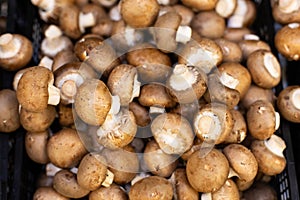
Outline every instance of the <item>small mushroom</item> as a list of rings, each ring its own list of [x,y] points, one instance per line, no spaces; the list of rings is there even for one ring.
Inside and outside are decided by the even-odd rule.
[[[192,26],[193,31],[195,31],[201,36],[212,39],[220,38],[223,36],[225,29],[226,25],[225,24],[225,19],[217,14],[215,11],[203,11],[196,14],[191,23],[191,28]]]
[[[142,28],[150,26],[153,24],[159,12],[159,5],[157,1],[157,0],[140,1],[138,0],[124,0],[122,1],[121,2],[121,15],[125,22],[130,26],[136,28]]]
[[[289,24],[284,26],[279,30],[278,31],[275,36],[275,46],[278,51],[285,57],[289,60],[294,60],[296,61],[300,59],[299,42],[298,42],[300,38],[300,24],[298,23],[291,23]]]
[[[242,199],[243,200],[256,200],[260,199],[265,200],[277,200],[277,193],[273,187],[272,187],[268,184],[262,182],[258,182],[254,184],[253,185],[253,186],[247,190],[243,192]]]
[[[227,137],[224,142],[225,143],[239,143],[243,142],[247,135],[247,126],[246,121],[244,117],[240,111],[232,109],[230,112],[232,116],[234,125],[231,132]]]
[[[192,31],[191,27],[187,26],[180,26],[181,21],[182,19],[180,15],[176,12],[168,12],[158,17],[154,25],[153,31],[154,41],[156,42],[156,46],[161,50],[165,52],[172,52],[176,50],[177,48],[177,42],[179,42],[185,44],[189,41],[190,41],[192,35]]]
[[[145,148],[143,155],[143,160],[146,165],[147,169],[148,170],[153,174],[162,177],[169,177],[177,167],[178,161],[176,156],[169,154],[167,154],[159,147],[158,143],[154,140],[148,142]]]
[[[57,192],[51,187],[40,187],[38,188],[37,188],[33,195],[33,200],[38,200],[42,199],[45,200],[54,200],[52,199],[59,200],[69,200],[69,198],[62,195]]]
[[[70,62],[77,62],[79,61],[75,54],[72,50],[63,50],[59,52],[53,57],[52,70],[54,72],[60,67]]]
[[[275,112],[273,105],[269,102],[259,100],[255,102],[249,107],[246,117],[249,133],[255,138],[261,140],[267,139],[271,137],[275,131],[279,128],[280,118],[279,113]]]
[[[187,66],[183,64],[177,64],[174,68],[173,72],[168,79],[166,85],[168,89],[167,90],[169,94],[176,102],[184,104],[187,103],[191,103],[194,101],[198,101],[202,96],[205,92],[207,88],[206,84],[207,82],[207,77],[205,73],[198,68],[196,67],[191,66]]]
[[[142,200],[140,199],[147,200],[159,199],[162,200],[172,200],[173,196],[173,192],[172,185],[168,180],[162,177],[156,176],[149,176],[138,181],[132,186],[129,192],[129,199],[132,200]]]
[[[183,26],[189,26],[191,22],[194,17],[195,14],[194,13],[192,9],[183,5],[179,4],[176,4],[171,7],[176,11],[174,12],[176,12],[180,15],[182,20],[181,21],[180,25]]]
[[[240,98],[244,98],[243,97],[249,88],[251,84],[251,76],[248,70],[242,65],[238,63],[230,62],[226,62],[228,63],[224,63],[217,67],[220,73],[220,79],[223,85],[236,90],[240,93]]]
[[[195,0],[182,0],[182,3],[187,6],[192,8],[193,10],[198,11],[213,10],[216,6],[218,0],[199,1]]]
[[[250,26],[254,21],[256,17],[256,6],[254,2],[246,0],[237,0],[237,4],[235,9],[232,15],[228,19],[227,26],[231,28],[238,28]]]
[[[196,40],[192,40],[185,45],[178,55],[179,56],[178,61],[179,64],[183,64],[190,65],[198,67],[206,73],[208,74],[211,70],[222,62],[223,57],[221,48],[216,44],[213,40],[205,38],[200,38]]]
[[[56,133],[52,136],[50,138],[47,144],[47,153],[49,158],[52,163],[58,167],[65,168],[70,168],[76,166],[87,152],[80,138],[75,130],[68,128],[64,128]]]
[[[201,200],[216,200],[220,199],[225,200],[240,200],[240,197],[238,188],[236,184],[233,180],[229,179],[227,179],[223,186],[218,190],[214,192],[210,193],[203,193],[201,196]]]
[[[300,87],[295,85],[293,86],[289,86],[283,89],[279,94],[277,101],[277,106],[281,115],[286,119],[292,122],[296,123],[300,123],[300,106],[299,102],[300,96]]]
[[[173,113],[162,113],[155,118],[152,122],[151,127],[151,131],[153,135],[155,140],[163,151],[168,154],[178,154],[180,155],[187,151],[192,147],[194,136],[192,128],[188,120],[181,116],[177,114]]]
[[[237,183],[239,187],[240,182],[242,183],[246,183],[251,182],[251,185],[256,176],[258,171],[258,164],[255,157],[251,151],[246,147],[240,144],[230,144],[224,148],[223,152],[227,159],[232,170],[238,175]],[[240,186],[238,190],[241,190]]]
[[[0,64],[1,68],[2,68],[9,71],[14,71],[22,68],[26,66],[30,61],[32,57],[33,53],[33,48],[32,44],[30,40],[24,36],[17,34],[13,34],[8,33],[0,35]]]
[[[223,58],[223,62],[241,62],[242,58],[242,53],[241,49],[238,44],[229,40],[223,38],[219,38],[214,41],[219,45],[222,50]]]
[[[4,89],[0,90],[0,114],[1,112],[0,119],[0,132],[7,132],[5,133],[17,131],[16,130],[20,127],[19,104],[16,96],[16,92],[12,90],[8,89]]]
[[[194,189],[199,192],[208,193],[214,192],[218,190],[223,186],[227,179],[229,172],[229,164],[224,154],[217,149],[211,148],[213,149],[202,149],[194,152],[188,160],[187,162],[186,169],[187,178],[189,182]],[[201,153],[202,150],[205,154]]]
[[[258,166],[259,171],[267,175],[273,176],[279,174],[285,169],[286,165],[286,160],[283,154],[283,152],[286,147],[285,141],[278,136],[274,134],[269,139],[265,140],[254,140],[251,145],[251,150],[257,160]]]
[[[47,153],[47,144],[49,135],[49,131],[44,131],[42,132],[27,132],[25,136],[25,146],[26,152],[30,159],[37,163],[41,164],[45,164],[49,162],[49,159]]]
[[[48,69],[44,67],[39,66],[28,68],[24,73],[20,79],[18,85],[16,93],[17,94],[17,98],[21,106],[25,109],[29,111],[35,112],[39,112],[45,110],[48,105],[57,105],[60,100],[60,90],[53,86],[54,80],[54,76],[52,72]]]
[[[56,115],[56,110],[54,106],[52,106],[48,105],[47,108],[39,112],[35,112],[29,111],[21,107],[20,114],[20,122],[24,129],[31,132],[41,132],[47,130],[51,125],[55,119]]]
[[[42,42],[41,44],[41,48],[42,54],[50,57],[51,58],[52,58],[58,53],[61,51],[65,50],[69,50],[73,49],[73,45],[71,39],[65,36],[64,36],[60,28],[54,25],[51,25],[46,29],[45,33],[45,37]]]
[[[95,20],[93,13],[87,13],[85,14],[82,12],[80,10],[76,5],[70,5],[61,10],[59,18],[59,22],[61,30],[68,36],[73,39],[77,39],[84,33],[86,28],[89,27],[94,26],[96,22],[96,18]]]
[[[89,200],[128,200],[128,197],[126,193],[123,188],[118,185],[114,184],[113,184],[108,187],[100,187],[100,188],[96,190],[91,192],[89,195]]]
[[[237,6],[237,0],[218,0],[216,4],[215,10],[217,14],[224,18],[227,18],[234,14],[235,10]]]
[[[281,79],[281,68],[279,62],[272,52],[271,52],[264,50],[258,50],[250,54],[247,60],[247,67],[251,75],[253,82],[257,85],[264,88],[272,88],[279,84],[279,83]]]
[[[147,109],[143,106],[138,103],[133,101],[129,103],[129,110],[133,113],[135,117],[136,123],[139,127],[145,127],[150,124],[151,120],[148,109]]]
[[[112,19],[106,18],[102,18],[104,19],[99,20],[97,24],[96,25],[92,27],[91,32],[98,35],[105,37],[109,37],[111,36],[113,31],[114,21],[110,20]]]
[[[212,103],[204,106],[199,109],[194,118],[193,125],[196,136],[202,141],[204,141],[210,143],[219,144],[223,142],[228,136],[231,132],[233,127],[233,119],[231,114],[229,110],[225,105],[218,103]]]
[[[157,49],[152,45],[148,43],[144,43],[136,45],[127,52],[126,57],[128,63],[132,65],[137,67],[139,78],[143,81],[147,83],[152,82],[164,82],[170,74],[171,72],[171,61],[169,57],[165,54],[159,50]]]
[[[95,21],[95,24],[97,24],[104,18],[108,18],[108,16],[105,10],[101,5],[94,3],[88,3],[84,5],[81,8],[81,12],[85,14],[92,13],[94,17]]]
[[[78,184],[76,174],[68,170],[64,169],[55,174],[53,181],[53,188],[59,193],[64,196],[69,198],[73,198],[77,199],[85,196],[89,194],[91,192],[88,190],[83,188]]]
[[[245,27],[239,28],[231,28],[227,27],[224,32],[223,38],[228,40],[232,42],[239,42],[243,40],[245,35],[250,34],[251,34],[251,30],[250,29]]]

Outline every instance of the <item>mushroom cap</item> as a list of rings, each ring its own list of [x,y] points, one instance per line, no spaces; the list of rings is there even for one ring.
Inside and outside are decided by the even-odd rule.
[[[19,34],[4,34],[0,36],[0,64],[1,68],[2,68],[9,71],[14,71],[20,69],[24,67],[29,63],[32,58],[33,53],[33,49],[32,42],[27,38],[26,37]],[[11,45],[15,48],[9,49],[8,51],[3,48],[4,45]]]
[[[242,51],[244,61],[245,59],[246,61],[250,54],[258,50],[262,50],[271,51],[269,44],[261,40],[253,40],[243,39],[238,43]]]
[[[258,169],[258,164],[255,157],[251,151],[246,147],[240,144],[231,144],[226,146],[223,150],[223,152],[227,159],[232,169],[238,174],[239,178],[240,179],[247,182],[251,181],[256,177]]]
[[[239,190],[236,184],[233,180],[229,179],[227,179],[223,186],[218,190],[212,193],[212,197],[213,199],[236,200],[240,200]]]
[[[52,199],[59,200],[69,200],[69,198],[68,197],[64,197],[64,196],[57,192],[51,187],[41,187],[37,188],[33,196],[33,200],[43,199],[44,200],[54,200]]]
[[[229,173],[229,164],[224,154],[219,151],[220,150],[215,149],[207,150],[209,151],[206,155],[202,155],[201,151],[208,151],[204,149],[202,149],[193,153],[187,162],[186,169],[187,177],[189,182],[194,189],[199,192],[208,193],[216,191],[222,187],[226,181]]]
[[[300,59],[300,50],[299,52],[300,46],[299,47],[300,41],[300,24],[298,23],[292,23],[282,27],[276,34],[275,37],[275,46],[278,51],[289,60],[294,60],[296,61]]]
[[[151,176],[144,178],[135,183],[131,188],[129,192],[129,199],[132,200],[142,200],[140,199],[147,200],[159,199],[162,200],[172,200],[173,196],[173,189],[171,184],[167,179],[157,176]]]
[[[79,40],[75,43],[74,50],[76,56],[82,61],[84,61],[89,58],[91,51],[92,51],[98,46],[102,45],[103,41],[104,40],[98,37],[89,37],[87,38],[83,38]]]
[[[35,67],[28,68],[24,73],[19,81],[18,86],[16,93],[17,94],[17,98],[21,106],[28,111],[37,112],[41,111],[47,108],[48,104],[49,93],[48,92],[48,85],[53,83],[54,79],[54,76],[52,72],[48,69],[44,67],[39,66],[35,66]]]
[[[184,26],[189,26],[191,22],[194,17],[195,14],[194,13],[192,9],[183,5],[179,4],[176,4],[172,6],[173,9],[180,15],[181,15],[182,20],[181,21],[181,25]]]
[[[261,182],[256,182],[246,191],[244,191],[242,197],[248,200],[255,200],[259,199],[266,200],[277,200],[277,193],[273,187],[268,184]]]
[[[81,140],[76,131],[76,130],[68,128],[64,128],[55,134],[51,137],[50,138],[47,144],[47,153],[51,162],[52,163],[58,167],[65,168],[70,168],[76,166],[87,152]]]
[[[147,27],[153,24],[159,12],[159,5],[157,1],[158,0],[149,0],[145,1],[135,0],[125,0],[121,1],[121,13],[122,17],[126,23],[127,24],[132,27],[136,28],[140,28]]]
[[[227,137],[225,140],[225,143],[240,143],[246,138],[247,134],[247,126],[246,121],[243,115],[239,110],[231,109],[230,112],[232,116],[234,123],[234,125],[231,132]]]
[[[84,82],[78,89],[77,93],[75,97],[75,101],[74,106],[75,106],[75,110],[79,117],[86,123],[91,125],[98,126],[104,123],[106,117],[111,107],[112,101],[112,97],[109,90],[105,84],[101,80],[95,79],[89,79]]]
[[[25,146],[26,152],[30,159],[37,163],[41,164],[45,164],[49,162],[49,159],[47,153],[47,145],[49,134],[49,132],[48,131],[44,131],[42,132],[37,132],[39,133],[33,132],[27,132],[25,136]]]
[[[215,7],[218,1],[216,0],[205,0],[201,1],[195,0],[182,0],[182,3],[187,6],[193,8],[191,9],[196,9],[194,10],[198,11],[213,10]]]
[[[89,195],[89,200],[127,200],[128,198],[127,194],[126,193],[119,185],[113,184],[108,187],[100,187],[100,188],[96,190],[91,192]]]
[[[67,63],[71,62],[75,62],[79,61],[77,57],[76,56],[73,51],[69,50],[63,50],[59,52],[54,56],[53,60],[52,69],[53,73],[54,72],[60,67]]]
[[[93,14],[96,21],[96,24],[101,20],[104,18],[108,18],[108,16],[104,8],[101,6],[95,3],[88,3],[84,5],[81,8],[81,12],[85,13],[84,14],[88,13],[92,13]]]
[[[237,28],[229,28],[229,27],[225,29],[224,33],[223,38],[233,42],[237,42],[237,43],[243,40],[245,35],[250,34],[251,34],[251,30],[250,29],[245,27]]]
[[[238,44],[229,40],[223,38],[219,38],[215,40],[214,41],[221,47],[223,56],[223,62],[241,62],[242,58],[242,53],[241,49]]]
[[[300,123],[300,110],[299,106],[297,107],[294,105],[299,105],[299,86],[295,86],[297,85],[293,86],[289,86],[285,88],[280,92],[278,97],[277,100],[277,106],[281,115],[286,119],[292,122],[299,123]]]
[[[129,110],[134,114],[137,126],[144,127],[150,124],[151,120],[148,109],[147,109],[143,106],[138,103],[133,101],[129,103]]]
[[[0,116],[0,132],[12,132],[18,129],[20,126],[19,108],[19,104],[16,96],[16,92],[12,90],[8,89],[3,89],[1,90],[0,91],[0,111],[1,115]]]
[[[275,21],[279,23],[285,25],[283,24],[296,23],[300,23],[300,10],[298,9],[295,11],[287,13],[282,11],[281,10],[278,2],[274,2],[274,4],[272,8],[272,14]]]
[[[153,30],[154,35],[154,39],[158,48],[159,49],[163,51],[170,52],[175,51],[177,47],[177,43],[175,39],[177,30],[180,25],[181,20],[181,16],[176,12],[168,12],[158,17],[154,25],[155,28]]]
[[[79,27],[79,15],[80,11],[78,7],[75,5],[72,4],[67,6],[63,9],[62,8],[60,14],[59,18],[59,22],[61,30],[65,33],[64,34],[73,39],[78,39],[82,34]]]

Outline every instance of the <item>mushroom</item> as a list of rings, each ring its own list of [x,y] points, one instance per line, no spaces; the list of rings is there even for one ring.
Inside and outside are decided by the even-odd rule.
[[[0,64],[1,68],[2,68],[9,71],[13,71],[18,70],[26,66],[30,61],[32,57],[33,53],[33,48],[32,44],[30,40],[24,36],[18,34],[14,34],[7,33],[0,35]]]
[[[108,168],[114,175],[113,181],[117,184],[121,185],[126,184],[132,181],[139,169],[139,160],[137,155],[133,147],[132,147],[128,145],[125,147],[113,150],[105,148],[99,153],[106,158]]]
[[[227,26],[231,28],[238,28],[250,26],[254,21],[256,17],[256,6],[254,2],[246,0],[237,0],[236,8],[235,9],[232,15],[228,19]]]
[[[109,18],[104,18],[100,20],[99,21],[96,25],[92,27],[91,32],[98,35],[105,37],[110,37],[112,34],[114,23],[114,21]]]
[[[277,5],[279,10],[283,13],[291,13],[297,11],[298,11],[298,10],[300,6],[299,2],[295,0],[285,1],[280,0],[277,2],[275,2],[273,6],[276,5]]]
[[[121,64],[113,69],[108,78],[107,85],[113,95],[115,95],[119,96],[121,106],[128,106],[129,104],[134,98],[139,96],[141,83],[138,81],[138,77],[137,70],[134,66],[126,64]]]
[[[227,27],[224,32],[223,38],[228,40],[232,42],[239,42],[243,40],[245,35],[250,34],[251,34],[251,30],[250,29],[245,27],[239,28],[231,28]]]
[[[41,132],[47,130],[51,125],[55,119],[56,115],[56,111],[54,106],[52,106],[48,105],[47,108],[42,111],[38,112],[35,112],[29,111],[21,107],[20,114],[20,122],[24,129],[31,132]]]
[[[49,158],[51,162],[52,163],[58,167],[65,168],[70,168],[76,166],[87,152],[84,145],[81,140],[77,133],[77,131],[69,128],[64,128],[56,133],[52,136],[50,138],[47,144],[47,153]]]
[[[58,120],[59,124],[63,127],[71,127],[75,122],[74,123],[73,111],[72,104],[66,105],[60,103],[58,106],[57,115],[58,113]]]
[[[96,3],[88,3],[84,5],[81,8],[81,12],[84,14],[92,13],[94,17],[95,21],[95,24],[97,24],[104,18],[108,18],[108,16],[105,9],[100,5]],[[113,0],[109,0],[111,1]]]
[[[113,184],[108,187],[101,187],[96,190],[91,192],[89,195],[89,200],[127,200],[128,198],[128,197],[126,193],[123,189],[123,188],[118,185],[114,184]]]
[[[79,185],[77,181],[76,174],[68,170],[64,169],[55,174],[55,175],[53,179],[53,188],[59,193],[64,196],[69,198],[73,198],[77,199],[85,196],[89,194],[91,192],[88,190],[83,188]]]
[[[85,14],[82,12],[80,10],[76,5],[70,5],[61,10],[59,18],[59,22],[61,30],[68,36],[73,39],[77,39],[84,33],[86,28],[89,27],[94,26],[96,22],[96,18],[95,20],[93,13],[87,13]]]
[[[159,12],[159,5],[157,1],[157,0],[140,1],[138,0],[122,0],[120,6],[121,15],[124,21],[130,26],[134,28],[142,28],[151,26],[154,22]]]
[[[164,52],[174,52],[177,48],[177,42],[179,42],[185,44],[189,41],[190,41],[192,35],[192,31],[191,27],[187,26],[180,26],[180,25],[182,19],[180,15],[176,12],[168,12],[158,17],[154,25],[154,29],[151,29],[157,48],[163,51]]]
[[[171,155],[172,154],[167,154],[159,147],[158,143],[154,140],[148,142],[145,148],[143,155],[143,160],[148,170],[154,175],[156,175],[162,177],[169,177],[173,172],[176,168],[178,163],[177,156]]]
[[[233,180],[229,179],[227,179],[223,186],[218,190],[214,192],[210,193],[203,193],[201,196],[201,200],[216,200],[220,199],[227,200],[240,200],[239,190],[238,190],[237,186]]]
[[[227,159],[231,168],[232,171],[238,176],[237,183],[239,190],[242,190],[239,186],[240,183],[244,184],[245,183],[251,182],[251,185],[256,176],[258,171],[258,164],[255,157],[251,151],[246,147],[240,144],[228,144],[223,150],[223,152]]]
[[[172,200],[173,196],[173,192],[172,185],[168,180],[162,177],[156,176],[149,176],[138,181],[132,186],[129,192],[129,199],[132,200],[142,200],[140,199],[147,200],[159,199],[162,200]]]
[[[26,152],[29,158],[35,162],[41,164],[45,164],[49,162],[49,159],[47,153],[47,144],[49,135],[49,131],[44,131],[42,132],[27,132],[25,136],[25,146]]]
[[[60,89],[60,95],[61,103],[66,104],[74,103],[76,94],[79,86],[86,80],[89,79],[97,78],[97,75],[95,71],[89,66],[85,63],[77,62],[72,62],[65,64],[58,69],[54,72],[55,79],[54,83],[56,87]]]
[[[235,10],[237,6],[237,0],[218,0],[216,4],[215,10],[218,15],[224,18],[227,18],[234,14]]]
[[[221,48],[212,40],[205,38],[199,38],[199,39],[188,42],[178,54],[179,58],[178,57],[178,62],[179,64],[183,64],[190,65],[198,67],[208,74],[211,70],[222,62],[223,57]]]
[[[279,53],[280,53],[289,60],[294,60],[296,61],[300,59],[300,53],[298,43],[299,45],[300,31],[300,24],[298,23],[291,23],[289,24],[284,26],[279,30],[278,31],[275,36],[275,46]]]
[[[171,182],[173,186],[174,195],[174,199],[180,199],[178,200],[185,199],[197,200],[199,199],[199,195],[197,191],[194,189],[192,187],[189,183],[186,176],[186,170],[183,168],[177,168],[172,174],[171,178],[169,179]]]
[[[242,99],[241,98],[240,105],[241,105],[245,108],[248,109],[252,103],[253,104],[255,101],[260,100],[267,101],[274,105],[275,101],[275,96],[272,90],[273,89],[266,89],[258,86],[254,84],[252,84],[247,91]]]
[[[271,52],[264,50],[258,50],[250,54],[247,60],[247,67],[251,75],[253,82],[257,85],[264,88],[272,88],[279,84],[279,83],[281,79],[281,68],[279,62],[272,52]]]
[[[157,49],[152,45],[148,43],[141,43],[143,44],[138,44],[136,45],[127,52],[126,57],[128,63],[132,65],[137,67],[139,78],[143,81],[147,83],[152,82],[164,82],[170,74],[171,72],[171,61],[169,57],[165,54],[159,50]]]
[[[45,38],[42,40],[41,47],[42,54],[52,58],[58,53],[63,50],[69,50],[73,49],[73,44],[69,37],[64,36],[60,28],[54,25],[51,25],[46,29],[45,34]]]
[[[193,31],[195,31],[201,36],[212,39],[220,38],[223,36],[225,29],[226,25],[225,24],[225,19],[217,14],[215,11],[203,11],[196,14],[191,23],[191,28],[192,26]]]
[[[219,39],[214,40],[220,47],[222,51],[223,57],[223,62],[241,62],[242,60],[242,53],[241,49],[238,44],[227,39],[221,38],[217,38]]]
[[[259,171],[265,174],[266,175],[273,176],[279,174],[285,169],[286,165],[286,160],[284,156],[283,152],[286,147],[285,141],[278,136],[274,134],[269,139],[265,140],[254,140],[251,145],[251,150],[257,160],[258,166]]]
[[[167,90],[169,94],[174,100],[175,101],[181,104],[191,103],[194,101],[198,101],[202,96],[205,92],[207,88],[206,84],[207,82],[207,77],[205,73],[200,69],[196,67],[191,66],[187,66],[183,64],[177,64],[174,68],[173,72],[169,77],[166,84]]]
[[[44,67],[39,66],[28,68],[24,73],[20,79],[18,85],[16,93],[17,94],[17,98],[21,106],[26,110],[34,112],[38,112],[42,111],[47,108],[48,104],[51,105],[57,105],[60,100],[60,93],[59,89],[53,86],[54,80],[54,76],[52,72],[48,69]]]
[[[198,11],[213,10],[216,6],[218,0],[201,1],[193,0],[182,0],[182,3],[187,6],[192,8],[193,10]]]
[[[12,90],[8,89],[4,89],[0,90],[0,114],[1,112],[0,119],[0,132],[7,132],[5,133],[17,131],[16,130],[20,127],[19,104],[16,96],[16,92]]]
[[[269,102],[259,100],[255,102],[249,107],[246,117],[249,133],[255,138],[261,140],[267,139],[271,137],[275,131],[279,128],[280,118],[279,113],[275,112],[273,105]]]
[[[101,80],[95,79],[90,79],[83,82],[78,89],[75,98],[74,106],[77,114],[80,118],[82,120],[86,123],[90,125],[98,126],[104,123],[105,120],[108,113],[112,107],[113,103],[113,98],[109,90],[105,84]]]
[[[296,85],[292,86],[289,86],[283,89],[279,94],[277,101],[277,106],[281,115],[286,119],[292,122],[296,123],[300,123],[300,107],[299,103],[300,91],[300,87]]]
[[[251,84],[251,76],[248,70],[242,65],[238,63],[232,62],[226,62],[228,63],[224,63],[217,67],[220,73],[220,80],[222,84],[232,89],[233,89],[237,90],[240,94],[240,98],[244,98],[243,97],[247,91]]]
[[[231,114],[229,110],[225,105],[218,103],[210,103],[199,109],[194,118],[193,125],[194,130],[197,137],[202,141],[209,143],[219,144],[223,142],[228,136],[231,132],[233,127],[233,119]]]
[[[194,13],[192,9],[183,5],[179,4],[176,4],[171,7],[176,11],[174,12],[176,12],[180,15],[182,20],[181,21],[180,25],[183,26],[189,26],[191,22],[194,17],[195,14]]]
[[[33,195],[33,200],[38,200],[42,199],[45,200],[54,200],[52,199],[59,200],[69,200],[69,198],[62,195],[57,192],[51,187],[40,187],[38,188],[37,188]]]
[[[277,200],[277,196],[278,196],[274,188],[272,187],[268,184],[261,182],[256,182],[252,187],[245,191],[244,191],[241,199],[244,200],[255,200],[259,199],[266,200]]]
[[[292,0],[290,1],[276,1],[272,6],[272,14],[275,21],[281,24],[286,24],[295,22],[299,23],[300,21],[300,12],[299,7],[300,5],[298,1],[296,0]]]
[[[238,110],[231,109],[230,112],[232,116],[233,120],[233,125],[234,123],[232,130],[225,140],[224,143],[239,143],[243,142],[247,135],[247,126],[246,121],[244,117],[240,111]]]
[[[192,128],[188,120],[181,116],[177,114],[173,113],[162,113],[155,118],[152,122],[151,127],[151,131],[153,135],[155,140],[158,144],[162,151],[168,154],[177,154],[181,155],[192,147],[194,136]]]
[[[205,148],[194,152],[188,160],[187,162],[186,169],[187,178],[192,187],[198,192],[207,193],[215,192],[223,186],[227,179],[229,172],[229,164],[224,154],[218,150],[213,148],[211,149],[205,149]]]
[[[72,50],[63,50],[59,52],[53,57],[52,70],[54,72],[60,67],[70,62],[75,62],[79,61],[75,54]]]
[[[129,103],[129,110],[133,113],[135,117],[136,123],[139,127],[145,127],[150,124],[151,120],[148,109],[141,105],[137,102],[132,101],[132,102]]]
[[[113,175],[107,168],[106,161],[104,157],[97,153],[89,153],[84,156],[80,162],[78,169],[77,176],[77,181],[79,185],[83,188],[91,191],[95,191],[97,189],[102,185],[105,187],[109,187],[112,184],[114,176]]]

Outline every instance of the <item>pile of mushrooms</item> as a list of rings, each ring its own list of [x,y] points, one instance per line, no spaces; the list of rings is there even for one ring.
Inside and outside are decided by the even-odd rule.
[[[214,0],[210,1],[176,0],[111,0],[31,0],[38,8],[45,25],[44,39],[41,44],[41,61],[35,66],[28,66],[32,53],[32,44],[23,36],[6,33],[0,36],[0,65],[4,70],[16,71],[11,90],[0,90],[0,110],[5,114],[0,117],[0,132],[13,132],[21,126],[27,131],[25,139],[26,152],[33,161],[46,166],[41,175],[33,199],[71,199],[86,198],[93,199],[151,200],[194,199],[209,200],[228,199],[233,200],[254,198],[252,193],[262,187],[266,187],[271,192],[259,194],[276,196],[274,190],[267,185],[271,178],[284,171],[286,164],[284,152],[287,144],[275,133],[280,125],[280,116],[294,122],[300,122],[300,86],[286,87],[277,98],[271,89],[279,84],[282,74],[280,64],[267,42],[260,39],[250,28],[256,17],[255,2],[250,0]],[[277,34],[275,42],[279,52],[289,59],[299,59],[296,35],[300,35],[298,20],[299,4],[289,6],[279,0],[273,4],[273,15],[280,17],[283,24],[291,23],[285,15],[293,15],[296,21],[283,27]],[[51,131],[53,124],[59,127],[56,132]],[[295,38],[285,36],[294,33]],[[275,109],[276,103],[280,114]]]

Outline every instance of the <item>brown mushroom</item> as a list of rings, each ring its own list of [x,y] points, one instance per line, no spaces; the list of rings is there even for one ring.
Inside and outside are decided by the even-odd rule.
[[[237,4],[235,9],[232,15],[228,19],[227,26],[231,28],[238,28],[250,26],[254,21],[256,17],[256,6],[254,2],[246,0],[237,0]]]
[[[181,21],[180,25],[183,26],[189,26],[191,22],[194,17],[195,14],[194,13],[192,9],[183,5],[179,4],[176,4],[171,7],[180,15],[182,20]]]
[[[75,54],[72,50],[63,50],[59,52],[53,57],[52,70],[54,72],[60,67],[67,63],[71,62],[75,62],[79,61]]]
[[[157,1],[157,0],[140,1],[138,0],[125,0],[121,1],[121,13],[122,17],[126,23],[127,24],[132,27],[136,28],[140,28],[147,27],[153,24],[158,14],[159,10],[159,5]]]
[[[214,192],[210,193],[203,193],[201,196],[201,200],[216,200],[220,199],[227,200],[240,200],[240,197],[238,188],[234,181],[230,179],[227,179],[223,186],[218,190]]]
[[[35,191],[33,196],[33,200],[41,200],[39,199],[48,200],[54,200],[52,199],[59,200],[69,200],[69,198],[62,195],[57,192],[51,187],[40,187],[35,190],[37,191]]]
[[[111,19],[107,18],[104,18],[100,20],[99,21],[96,25],[92,27],[91,32],[98,35],[105,37],[110,37],[112,35],[114,23]]]
[[[138,103],[133,101],[129,103],[129,110],[134,114],[136,122],[137,125],[141,127],[145,127],[150,124],[151,120],[148,109],[147,109],[143,106]]]
[[[234,125],[231,132],[227,137],[224,142],[225,143],[239,143],[243,142],[247,135],[247,126],[246,121],[244,117],[240,111],[232,109],[230,112],[232,116]]]
[[[37,67],[32,67],[25,71],[19,81],[16,93],[17,94],[17,98],[21,106],[25,109],[29,111],[35,112],[39,112],[45,110],[48,105],[57,105],[60,100],[60,93],[59,89],[53,86],[54,80],[54,76],[52,72],[48,69],[40,66],[35,66]]]
[[[3,89],[1,90],[0,91],[0,111],[1,115],[0,116],[0,132],[12,132],[17,130],[20,126],[19,106],[19,104],[16,96],[16,92],[12,90],[8,89]]]
[[[149,176],[138,181],[132,186],[129,192],[129,199],[132,200],[142,200],[140,199],[147,200],[159,199],[162,200],[172,200],[173,196],[173,192],[172,185],[167,179],[157,176]]]
[[[17,34],[13,34],[8,33],[0,35],[0,64],[1,68],[6,69],[4,70],[14,71],[22,68],[26,66],[30,61],[32,57],[33,53],[33,48],[32,44],[30,40],[24,36]]]
[[[268,51],[264,50],[257,50],[249,55],[247,61],[247,67],[251,75],[253,82],[257,85],[264,88],[272,88],[278,85],[281,79],[281,68],[279,62],[275,56],[275,55]]]
[[[299,2],[295,1],[297,0],[293,0],[291,1],[277,1],[273,3],[272,8],[272,14],[275,21],[281,24],[286,24],[295,22],[299,23],[300,21],[300,17]]]
[[[128,198],[127,194],[126,193],[119,185],[113,184],[108,187],[100,187],[100,188],[96,190],[91,192],[89,195],[89,200],[127,200]]]
[[[37,163],[41,164],[45,164],[49,162],[49,159],[47,153],[47,144],[49,135],[49,131],[44,131],[42,132],[27,132],[25,136],[25,146],[26,152],[30,159]]]
[[[182,0],[182,3],[187,6],[192,8],[193,9],[197,11],[200,11],[211,10],[215,8],[217,3],[217,0],[208,0],[204,1],[190,0]]]
[[[60,104],[58,105],[58,109],[57,111],[59,124],[63,127],[71,127],[75,123],[73,115],[73,108],[71,104],[69,105]]]
[[[233,42],[239,42],[243,40],[245,35],[250,34],[251,34],[251,30],[250,29],[245,27],[239,28],[231,28],[227,27],[224,32],[223,38]]]
[[[242,58],[242,53],[241,49],[238,44],[229,40],[223,38],[219,38],[214,41],[221,47],[223,56],[223,62],[241,62]]]
[[[286,165],[286,160],[284,156],[283,152],[286,147],[285,141],[278,136],[274,134],[269,139],[265,140],[254,140],[251,145],[251,150],[255,157],[257,161],[259,171],[267,175],[273,176],[279,174],[285,169]]]
[[[277,101],[277,106],[281,115],[286,119],[292,122],[299,123],[300,121],[300,106],[299,104],[300,90],[299,86],[293,85],[295,86],[289,86],[283,89],[279,94]]]

